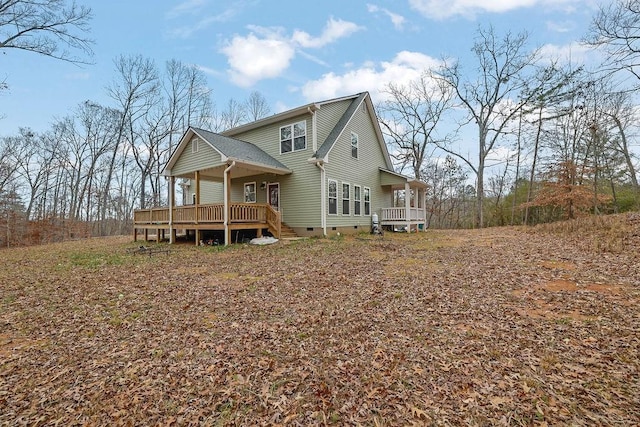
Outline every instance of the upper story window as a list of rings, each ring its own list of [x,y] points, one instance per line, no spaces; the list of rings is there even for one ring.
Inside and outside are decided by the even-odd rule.
[[[290,125],[284,126],[280,128],[280,152],[283,153],[302,150],[306,150],[306,121],[301,121]]]
[[[358,134],[352,132],[351,135],[351,153],[352,157],[357,159],[358,157]]]

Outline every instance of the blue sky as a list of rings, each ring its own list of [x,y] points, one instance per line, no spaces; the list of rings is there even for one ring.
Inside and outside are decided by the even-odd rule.
[[[170,58],[196,65],[206,73],[215,103],[221,107],[231,98],[242,101],[254,90],[261,91],[275,113],[310,102],[365,91],[371,92],[374,102],[381,101],[380,90],[389,82],[403,83],[417,77],[424,68],[435,65],[443,56],[459,58],[463,64],[470,59],[470,49],[478,26],[494,25],[498,33],[528,31],[532,47],[542,47],[547,54],[587,62],[594,55],[578,44],[599,5],[607,0],[402,0],[341,1],[190,0],[77,0],[93,9],[91,37],[95,40],[93,64],[80,66],[25,52],[5,50],[0,57],[0,80],[5,79],[11,88],[0,95],[0,136],[15,134],[21,126],[44,132],[55,119],[71,113],[79,103],[88,100],[111,105],[104,88],[115,78],[113,59],[119,55],[141,55],[154,59],[160,69]]]

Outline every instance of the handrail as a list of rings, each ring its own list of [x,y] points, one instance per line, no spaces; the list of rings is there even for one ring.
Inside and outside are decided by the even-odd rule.
[[[281,213],[273,208],[271,205],[267,205],[266,214],[266,221],[268,225],[273,231],[276,238],[280,239],[281,233]]]

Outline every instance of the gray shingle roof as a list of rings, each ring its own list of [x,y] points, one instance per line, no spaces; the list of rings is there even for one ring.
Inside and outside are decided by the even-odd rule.
[[[274,168],[285,170],[290,170],[286,166],[268,154],[258,147],[248,142],[237,139],[224,136],[216,133],[201,129],[192,127],[193,131],[213,146],[217,150],[227,157],[232,158],[236,160],[259,164]]]
[[[358,97],[353,99],[350,105],[331,131],[323,143],[321,144],[314,157],[320,159],[326,156],[340,135],[359,106],[367,95],[367,92],[361,92]]]

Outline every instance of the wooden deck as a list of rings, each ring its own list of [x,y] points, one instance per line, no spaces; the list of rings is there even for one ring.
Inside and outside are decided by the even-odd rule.
[[[201,230],[225,230],[224,204],[206,204],[197,206],[193,205],[174,207],[171,213],[169,207],[134,210],[134,239],[137,239],[137,230],[143,230],[147,241],[148,230],[156,230],[156,236],[158,240],[163,237],[165,231],[178,229],[193,230],[197,232]],[[249,229],[259,230],[258,235],[265,228],[277,238],[281,235],[281,222],[280,213],[267,204],[243,203],[231,203],[229,207],[228,230]]]

